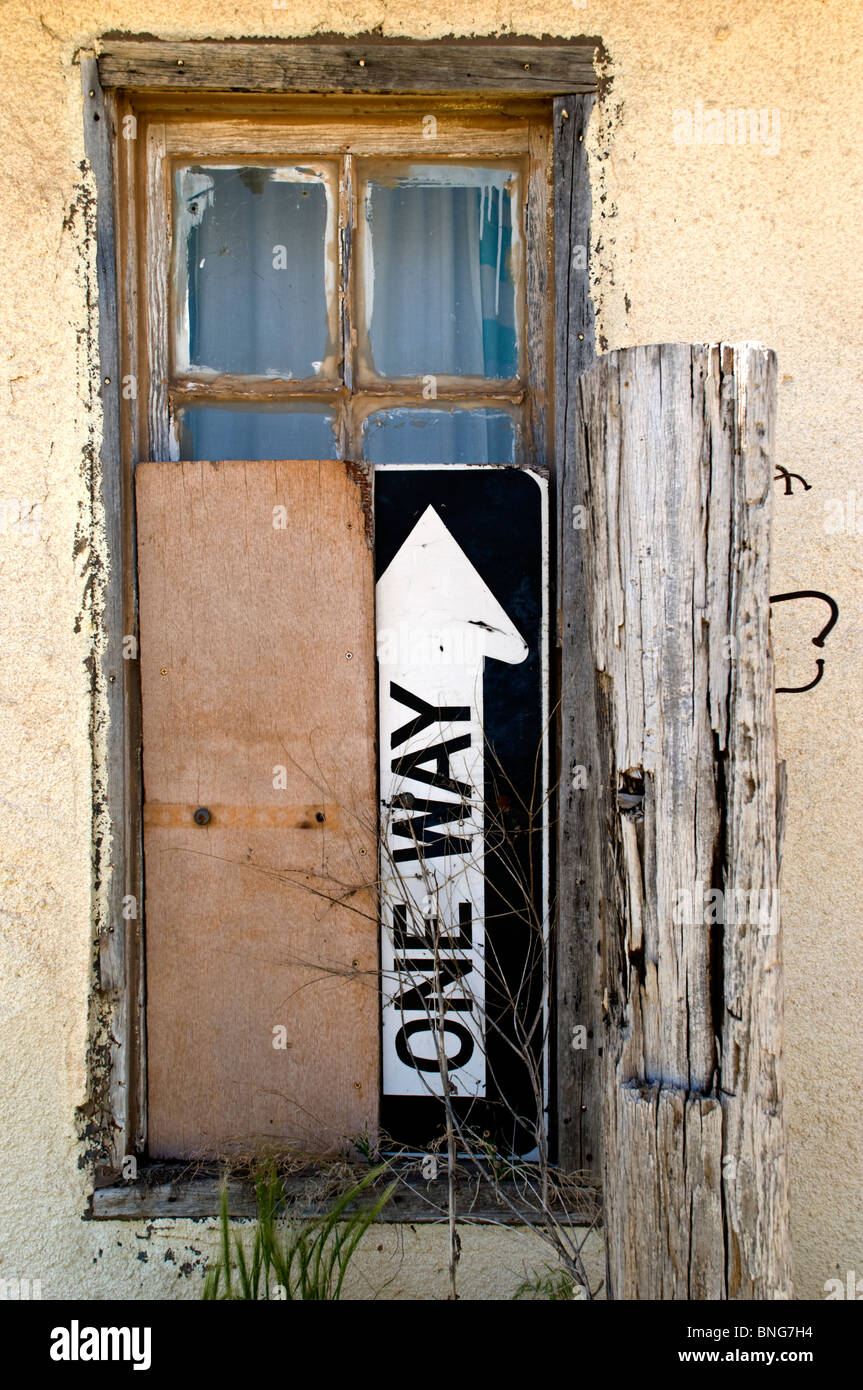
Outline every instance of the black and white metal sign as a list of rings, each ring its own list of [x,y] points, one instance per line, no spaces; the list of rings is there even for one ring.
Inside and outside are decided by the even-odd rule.
[[[425,1140],[445,1092],[464,1105],[477,1107],[514,1141],[507,1115],[536,1113],[536,1097],[524,1093],[544,1064],[547,865],[546,487],[544,478],[520,468],[382,468],[375,474],[381,829],[382,1009],[384,1125],[399,1138]]]

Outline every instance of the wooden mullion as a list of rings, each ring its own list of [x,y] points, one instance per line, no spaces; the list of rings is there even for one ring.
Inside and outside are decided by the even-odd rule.
[[[143,844],[141,793],[142,716],[138,651],[138,591],[136,557],[137,540],[133,482],[135,466],[148,450],[149,367],[145,340],[146,281],[144,274],[143,231],[140,215],[145,185],[145,142],[139,110],[127,94],[116,93],[113,149],[115,156],[115,213],[118,227],[117,262],[121,309],[117,311],[122,390],[120,404],[121,436],[117,465],[121,472],[122,581],[123,587],[123,633],[133,639],[133,656],[123,662],[124,733],[125,761],[124,768],[122,854],[126,893],[137,905],[137,917],[130,919],[127,931],[129,953],[127,987],[129,1053],[126,1079],[129,1116],[128,1151],[141,1155],[147,1150],[147,1078],[145,994]]]
[[[95,58],[85,54],[81,64],[86,152],[96,186],[96,272],[99,305],[98,388],[102,411],[102,436],[99,460],[93,459],[93,503],[104,514],[105,576],[99,619],[101,642],[93,672],[92,726],[104,732],[106,753],[101,786],[94,786],[93,918],[98,950],[98,976],[93,1005],[89,1103],[81,1114],[97,1136],[93,1154],[97,1173],[115,1173],[134,1144],[136,1128],[136,1070],[134,1058],[136,985],[135,954],[139,921],[123,911],[129,892],[135,893],[134,825],[129,814],[128,661],[124,660],[124,635],[127,630],[124,579],[125,510],[121,450],[121,364],[119,331],[113,131],[117,115],[115,102],[101,91]]]
[[[558,546],[559,742],[556,949],[557,1061],[556,1071],[558,1159],[565,1168],[582,1172],[596,1183],[600,1177],[600,960],[598,956],[601,866],[604,850],[599,798],[603,783],[584,582],[583,531],[576,528],[573,507],[582,501],[575,472],[576,393],[579,378],[594,359],[593,308],[590,300],[588,259],[591,204],[585,137],[595,97],[573,93],[554,101],[555,349],[555,441]],[[586,1029],[585,1047],[574,1045],[583,1040],[577,1029]]]
[[[147,353],[149,369],[148,427],[149,443],[148,458],[167,459],[172,457],[173,442],[171,437],[167,393],[170,371],[171,296],[170,291],[172,249],[172,232],[168,191],[166,184],[167,165],[164,123],[158,122],[146,126],[145,167],[146,189],[146,232],[144,244],[146,260],[146,279]]]
[[[342,314],[341,319],[343,376],[346,398],[339,422],[342,457],[357,460],[361,459],[361,447],[355,433],[352,393],[356,375],[355,348],[355,256],[354,252],[356,233],[355,163],[352,155],[344,154],[341,164],[340,191],[340,278],[339,291],[342,297]]]
[[[121,445],[116,467],[121,471],[123,552],[124,634],[133,637],[134,657],[123,662],[125,771],[123,792],[125,837],[123,871],[127,894],[137,903],[137,916],[129,921],[127,991],[129,1054],[127,1074],[129,1126],[128,1150],[140,1156],[147,1150],[147,1080],[144,930],[144,873],[141,793],[142,721],[139,656],[138,589],[133,471],[141,455],[141,423],[147,397],[141,347],[142,264],[136,198],[142,151],[138,114],[127,95],[116,94],[114,149],[116,157],[115,204],[118,230],[117,263],[123,310],[118,312],[121,382]]]

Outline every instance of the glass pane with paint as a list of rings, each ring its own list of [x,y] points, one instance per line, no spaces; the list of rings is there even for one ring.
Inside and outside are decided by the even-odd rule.
[[[210,460],[333,459],[337,457],[334,412],[330,409],[303,402],[287,406],[263,405],[253,407],[231,404],[190,405],[177,413],[177,424],[181,460]]]
[[[515,167],[448,164],[374,165],[365,180],[360,245],[360,350],[366,372],[382,377],[469,376],[496,379],[514,379],[519,373],[519,324],[523,254],[520,229],[521,179]]]
[[[375,411],[363,422],[363,458],[375,465],[402,464],[507,464],[516,462],[517,428],[513,415],[503,410],[479,408],[425,409],[407,407]]]
[[[179,372],[237,374],[285,378],[335,377],[337,369],[336,220],[337,174],[327,166],[194,166],[177,169],[174,181],[175,366]]]

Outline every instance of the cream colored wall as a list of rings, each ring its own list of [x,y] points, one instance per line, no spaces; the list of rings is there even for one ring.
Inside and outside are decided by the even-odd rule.
[[[862,536],[825,533],[825,503],[856,491],[858,524],[863,532],[860,255],[863,10],[859,0],[689,0],[484,3],[288,1],[286,9],[255,3],[61,0],[48,7],[7,0],[0,7],[0,265],[3,269],[0,467],[0,816],[0,1077],[1,1276],[40,1278],[44,1297],[195,1296],[201,1256],[212,1237],[202,1225],[159,1222],[153,1228],[81,1222],[87,1189],[73,1117],[84,1095],[89,968],[91,750],[87,662],[93,633],[85,558],[75,542],[90,520],[86,450],[98,439],[98,414],[88,410],[86,339],[93,250],[82,221],[82,123],[76,51],[112,29],[178,38],[382,31],[416,38],[503,32],[602,35],[614,84],[591,133],[599,327],[607,347],[672,339],[762,339],[780,354],[779,463],[806,476],[812,491],[776,497],[774,589],[823,588],[840,602],[841,618],[826,647],[826,675],[813,694],[778,696],[781,744],[791,778],[783,896],[787,970],[787,1063],[797,1292],[819,1298],[826,1278],[863,1267],[863,1204],[860,1199],[861,888],[859,883]],[[378,1238],[360,1271],[386,1293],[446,1294],[442,1233],[403,1231]],[[780,112],[780,149],[674,144],[674,111],[698,102]],[[544,1253],[497,1232],[470,1232],[461,1268],[468,1296],[504,1297]],[[814,602],[805,613],[776,610],[780,684],[803,684],[815,670],[807,641],[824,619]]]

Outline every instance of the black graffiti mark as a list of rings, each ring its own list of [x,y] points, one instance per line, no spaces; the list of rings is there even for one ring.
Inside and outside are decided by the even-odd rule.
[[[804,693],[813,689],[819,682],[822,678],[825,666],[825,662],[823,658],[816,659],[817,674],[808,684],[798,687],[776,687],[776,693]]]
[[[793,495],[792,479],[796,478],[803,484],[804,490],[811,490],[812,485],[808,484],[801,474],[791,472],[782,466],[777,464],[777,472],[774,476],[774,482],[784,478],[785,486],[784,495]]]
[[[799,590],[769,597],[771,603],[776,603],[807,598],[814,598],[825,602],[830,607],[830,616],[826,624],[812,640],[812,644],[820,649],[824,647],[826,639],[838,620],[839,612],[838,606],[834,599],[822,591],[808,590]],[[814,688],[822,678],[825,666],[824,658],[816,659],[817,674],[810,683],[799,687],[776,687],[776,693],[804,693]]]
[[[819,648],[823,648],[827,637],[837,622],[839,614],[839,609],[837,603],[832,597],[821,591],[809,590],[800,590],[771,596],[770,601],[775,603],[804,598],[814,598],[825,602],[831,610],[831,615],[828,621],[815,638],[812,639],[812,644]]]

